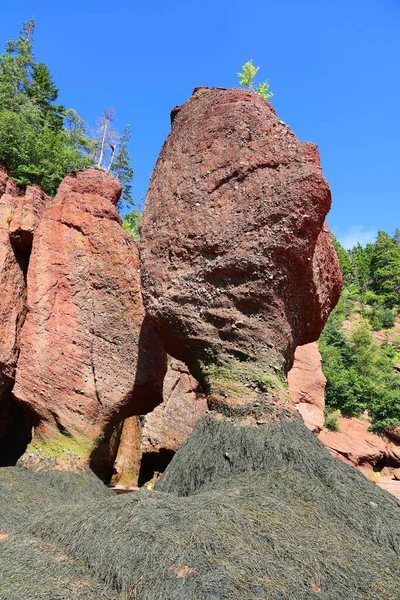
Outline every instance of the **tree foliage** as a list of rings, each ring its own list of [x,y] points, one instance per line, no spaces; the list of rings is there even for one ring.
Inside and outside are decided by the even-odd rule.
[[[255,85],[256,85],[255,91],[259,95],[266,100],[270,98],[274,95],[270,90],[270,84],[266,81],[256,84],[255,83],[255,78],[258,72],[260,67],[255,67],[251,59],[245,63],[242,67],[243,72],[237,74],[239,78],[239,83],[244,86],[252,90],[253,90]]]
[[[343,276],[344,286],[341,297],[336,308],[329,318],[319,342],[323,365],[323,371],[327,379],[325,396],[328,413],[339,409],[344,416],[359,416],[367,409],[372,419],[372,429],[383,431],[392,425],[400,423],[400,375],[393,367],[400,362],[400,357],[396,343],[387,343],[380,345],[374,341],[371,331],[375,329],[389,329],[393,327],[400,310],[399,299],[400,248],[396,240],[396,235],[392,238],[384,232],[379,232],[376,242],[363,247],[359,244],[350,250],[345,250],[338,241],[334,240]],[[344,320],[352,315],[356,315],[359,323],[350,337],[346,334],[342,326]]]
[[[386,306],[393,307],[400,304],[400,247],[395,240],[383,231],[379,231],[371,261],[372,279],[372,288],[375,293],[383,297]]]
[[[136,241],[140,240],[139,228],[139,224],[142,217],[142,213],[138,210],[133,210],[126,214],[123,220],[123,227]]]
[[[8,42],[4,53],[0,55],[0,160],[17,184],[37,184],[49,195],[54,196],[59,184],[66,173],[82,169],[99,163],[100,154],[103,149],[99,166],[111,171],[113,159],[119,160],[114,174],[123,182],[124,190],[122,204],[131,199],[130,188],[133,172],[130,166],[127,144],[128,137],[124,134],[120,139],[117,133],[113,131],[112,145],[109,140],[109,128],[105,128],[96,134],[91,135],[86,125],[75,110],[66,108],[62,105],[57,103],[59,91],[47,66],[42,62],[36,62],[33,50],[35,27],[35,19],[31,20],[24,24],[17,40]],[[110,144],[114,149],[110,154]],[[106,109],[105,113],[114,109]]]

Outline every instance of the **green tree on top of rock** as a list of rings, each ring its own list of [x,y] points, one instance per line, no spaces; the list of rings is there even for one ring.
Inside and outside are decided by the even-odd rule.
[[[36,22],[32,19],[23,25],[18,40],[8,42],[6,50],[0,57],[0,159],[18,184],[39,184],[49,195],[54,195],[62,178],[68,171],[81,169],[90,165],[89,147],[91,142],[89,137],[83,136],[72,138],[64,127],[65,107],[54,103],[58,97],[58,90],[47,67],[42,63],[36,62],[33,52],[33,38]]]
[[[254,81],[260,67],[254,67],[252,60],[245,63],[242,67],[243,71],[242,73],[237,73],[239,80],[240,85],[242,85],[252,90],[254,89],[255,81]],[[269,91],[270,86],[267,80],[263,82],[258,83],[255,89],[256,93],[266,100],[270,98],[275,94]]]

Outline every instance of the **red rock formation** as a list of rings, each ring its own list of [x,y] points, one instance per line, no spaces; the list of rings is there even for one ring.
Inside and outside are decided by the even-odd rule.
[[[289,419],[293,411],[276,375],[280,371],[284,374],[291,367],[295,346],[317,340],[328,315],[338,298],[341,285],[340,269],[325,220],[331,201],[330,189],[321,172],[317,148],[312,144],[299,142],[288,126],[280,121],[271,105],[251,91],[198,88],[187,103],[173,111],[173,128],[165,143],[152,176],[142,227],[142,277],[146,307],[170,354],[186,362],[194,375],[207,385],[212,394],[209,398],[210,405],[226,412],[252,405],[258,399],[258,392],[273,389],[278,412],[284,412]]]
[[[326,383],[326,379],[322,371],[321,358],[316,342],[297,347],[295,354],[293,367],[288,374],[288,382],[289,390],[292,400],[296,405],[307,427],[315,433],[319,433],[322,429],[324,425],[324,409],[325,405],[324,394]]]
[[[125,417],[146,412],[162,401],[162,381],[166,366],[166,358],[159,341],[144,316],[140,289],[138,247],[121,226],[121,220],[115,208],[121,189],[120,184],[102,171],[90,169],[65,178],[53,203],[44,214],[37,230],[28,272],[28,313],[21,337],[21,348],[14,391],[16,399],[30,415],[37,433],[24,460],[53,456],[64,459],[77,454],[86,465],[89,459],[96,470],[112,465],[114,458],[110,449],[117,447],[112,432],[114,425]]]
[[[332,454],[344,462],[353,466],[357,467],[366,472],[370,472],[379,462],[395,467],[400,465],[400,444],[392,442],[386,437],[378,435],[368,431],[370,424],[370,420],[366,418],[349,418],[339,417],[339,431],[330,431],[324,428],[319,435],[319,439],[328,449]]]
[[[394,425],[386,430],[387,436],[393,440],[399,443],[400,443],[400,424],[398,425]]]
[[[0,342],[0,370],[1,374],[0,393],[3,397],[9,393],[10,385],[12,385],[18,352],[18,346],[17,342],[22,323],[25,315],[25,285],[24,274],[19,264],[9,236],[9,229],[12,222],[14,211],[18,201],[18,193],[16,187],[6,173],[0,170],[0,292],[1,296],[0,311],[0,325],[1,329]],[[4,431],[5,421],[0,420],[0,438]]]
[[[118,454],[114,467],[115,474],[112,481],[119,485],[130,486],[138,484],[140,471],[142,466],[142,483],[151,479],[154,472],[163,470],[173,455],[182,445],[194,428],[200,417],[204,415],[207,410],[207,401],[196,380],[192,377],[184,364],[174,359],[170,359],[167,373],[164,380],[163,393],[163,402],[150,413],[143,417],[131,417],[124,422]]]
[[[10,455],[14,461],[19,453],[14,457],[13,447],[24,445],[23,438],[27,430],[28,437],[30,428],[11,396],[19,347],[19,338],[26,311],[26,285],[25,280],[34,230],[43,210],[50,200],[38,187],[28,187],[24,195],[20,193],[6,172],[0,169],[0,291],[1,297],[0,314],[0,465],[9,463]]]
[[[51,199],[37,186],[27,186],[24,196],[19,196],[16,202],[12,218],[9,227],[9,234],[13,244],[17,245],[30,250],[32,246],[34,232],[38,225],[44,210],[49,206]]]
[[[176,452],[180,447],[194,428],[198,420],[207,410],[207,401],[199,386],[198,382],[191,376],[186,366],[181,362],[171,358],[169,366],[164,382],[163,403],[144,418],[142,434],[142,450],[143,454],[159,452],[165,450]]]
[[[113,468],[114,473],[112,479],[112,483],[122,487],[137,486],[139,478],[142,455],[142,448],[141,443],[142,429],[139,416],[132,416],[124,421],[121,433],[117,456]]]

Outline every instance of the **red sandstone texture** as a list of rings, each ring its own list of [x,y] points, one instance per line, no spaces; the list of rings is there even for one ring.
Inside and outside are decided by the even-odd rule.
[[[370,472],[373,467],[379,468],[379,463],[392,467],[400,467],[400,444],[390,440],[385,436],[381,436],[368,431],[370,424],[370,420],[366,418],[349,418],[339,417],[339,427],[340,431],[330,431],[326,429],[322,430],[318,437],[323,444],[327,447],[331,454],[346,463],[359,468],[365,472]]]
[[[325,219],[331,203],[330,190],[320,168],[318,151],[316,145],[299,142],[289,127],[280,121],[271,105],[252,91],[197,88],[187,104],[174,110],[172,130],[165,143],[152,176],[142,226],[142,277],[145,305],[169,353],[187,364],[194,375],[202,381],[214,383],[208,367],[218,364],[228,368],[233,378],[233,367],[240,361],[239,379],[248,381],[242,372],[249,364],[264,373],[276,369],[285,372],[291,367],[295,346],[316,340],[340,294],[341,278],[339,266]]]
[[[1,298],[0,309],[0,440],[6,434],[14,418],[15,410],[11,395],[19,349],[19,338],[26,311],[26,288],[25,277],[33,234],[38,221],[45,207],[49,204],[50,200],[38,187],[28,187],[24,193],[20,192],[5,171],[0,169],[0,294]],[[24,240],[22,248],[20,243]]]
[[[14,373],[18,351],[17,341],[19,333],[25,314],[25,287],[24,274],[19,264],[10,240],[9,230],[17,200],[17,189],[5,172],[0,171],[0,292],[1,296],[0,309],[0,326],[1,330],[0,343],[0,366],[2,382],[2,387],[8,388],[8,382],[13,381]]]
[[[386,432],[389,438],[390,438],[395,441],[400,443],[400,424],[396,425],[394,425],[387,430]]]
[[[163,393],[163,402],[150,413],[143,417],[131,417],[124,422],[118,456],[114,466],[115,474],[112,481],[121,485],[137,485],[142,460],[146,460],[148,454],[152,456],[156,468],[159,462],[156,455],[167,451],[170,455],[179,449],[192,431],[200,417],[206,413],[207,409],[206,397],[200,388],[198,383],[190,374],[186,366],[176,359],[170,358],[167,372],[164,380]]]
[[[140,417],[136,416],[132,416],[125,420],[122,427],[116,460],[113,466],[113,472],[112,483],[121,486],[137,486],[139,478],[142,455],[141,436],[141,426]]]
[[[207,401],[199,386],[198,382],[191,376],[186,366],[181,362],[171,358],[169,366],[164,382],[164,399],[162,404],[144,418],[142,434],[142,453],[148,453],[163,450],[177,451],[194,428],[200,417],[204,415],[207,410]]]
[[[24,249],[31,249],[35,230],[39,223],[44,210],[50,205],[51,199],[37,186],[27,186],[24,196],[19,196],[16,203],[12,219],[10,223],[9,230],[10,237],[15,245],[19,245]]]
[[[289,390],[292,400],[296,405],[307,427],[315,433],[319,433],[322,429],[324,425],[324,409],[325,405],[324,394],[326,383],[326,379],[322,372],[321,359],[317,344],[314,342],[297,348],[295,352],[294,364],[288,375],[288,382]]]
[[[166,358],[159,340],[145,318],[140,289],[139,257],[137,245],[123,229],[115,205],[121,193],[121,184],[100,170],[91,169],[66,176],[53,203],[45,212],[37,229],[28,271],[27,317],[23,328],[14,395],[35,424],[36,432],[32,448],[52,448],[57,440],[57,453],[72,452],[92,457],[102,439],[108,441],[114,425],[125,417],[146,412],[162,401],[162,382],[166,367]],[[107,447],[98,452],[108,452]]]

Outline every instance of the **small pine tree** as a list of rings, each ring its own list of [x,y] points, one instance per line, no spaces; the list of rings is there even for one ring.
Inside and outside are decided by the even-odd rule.
[[[260,68],[254,66],[252,60],[245,63],[242,67],[243,71],[242,73],[237,73],[239,80],[240,85],[242,85],[252,90],[254,89],[255,82],[255,78]],[[266,100],[270,98],[275,94],[269,91],[270,86],[268,82],[264,80],[264,82],[257,84],[255,91],[259,95]]]
[[[127,125],[119,142],[119,150],[110,168],[110,172],[119,180],[122,185],[123,189],[120,202],[120,209],[122,203],[129,205],[133,205],[133,199],[131,189],[131,184],[134,174],[132,167],[130,165],[130,160],[128,148],[128,144],[131,138],[130,125]]]

